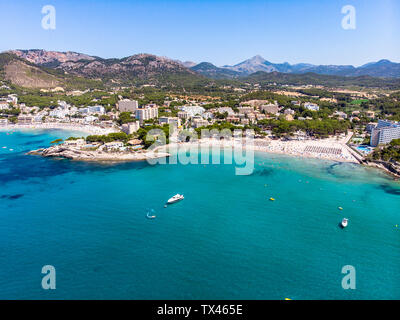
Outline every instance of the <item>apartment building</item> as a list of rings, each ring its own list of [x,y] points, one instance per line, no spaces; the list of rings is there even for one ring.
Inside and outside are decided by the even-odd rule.
[[[121,112],[130,112],[135,113],[138,108],[138,101],[134,100],[124,99],[125,100],[120,100],[117,105],[118,110]]]
[[[82,114],[101,114],[101,115],[105,113],[105,108],[102,106],[98,105],[96,106],[89,106],[85,108],[80,108],[79,111]]]
[[[140,122],[138,121],[134,121],[136,122],[132,122],[125,124],[122,125],[122,131],[126,133],[127,134],[131,134],[138,131],[140,127]]]
[[[392,140],[396,139],[400,139],[400,123],[386,120],[380,120],[379,119],[378,124],[375,128],[372,129],[371,134],[371,138],[370,145],[374,147],[375,147],[382,144],[387,144],[391,142]]]
[[[141,123],[144,121],[156,118],[158,118],[158,107],[154,106],[145,106],[147,107],[140,108],[135,111],[135,116]]]
[[[171,124],[175,126],[180,127],[181,125],[181,119],[177,117],[160,117],[159,119],[159,123],[160,125]]]

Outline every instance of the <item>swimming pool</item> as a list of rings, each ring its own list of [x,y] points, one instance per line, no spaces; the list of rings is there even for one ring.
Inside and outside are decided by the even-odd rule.
[[[363,153],[368,154],[372,152],[373,152],[374,148],[371,147],[366,145],[361,145],[357,147],[356,148],[356,149]]]

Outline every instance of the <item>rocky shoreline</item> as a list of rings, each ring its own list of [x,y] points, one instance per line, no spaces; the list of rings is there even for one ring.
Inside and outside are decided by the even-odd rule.
[[[140,151],[132,152],[108,152],[96,150],[83,150],[79,148],[69,147],[71,146],[66,146],[62,145],[53,146],[49,148],[43,148],[31,151],[26,154],[31,155],[39,155],[45,157],[63,158],[73,160],[80,161],[113,162],[140,161],[154,159],[169,157],[169,153],[165,152]]]
[[[388,174],[395,178],[397,180],[399,180],[400,178],[400,168],[394,166],[393,164],[382,161],[367,161],[367,160],[362,163],[363,165],[379,169],[384,171]]]

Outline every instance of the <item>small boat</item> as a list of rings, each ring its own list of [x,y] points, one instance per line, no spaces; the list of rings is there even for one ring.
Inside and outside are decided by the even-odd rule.
[[[184,196],[179,194],[177,194],[175,195],[169,199],[168,199],[167,203],[170,204],[175,203],[184,199]]]
[[[341,223],[342,228],[346,228],[348,224],[348,219],[346,218],[344,218]]]

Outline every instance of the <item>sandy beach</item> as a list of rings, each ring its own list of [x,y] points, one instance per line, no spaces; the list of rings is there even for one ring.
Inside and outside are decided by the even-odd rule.
[[[207,139],[202,139],[196,142],[180,143],[172,143],[167,146],[173,148],[187,147],[188,149],[192,147],[200,149],[203,148],[217,147],[224,148],[241,148],[254,151],[288,155],[305,158],[313,158],[343,162],[360,163],[360,157],[349,147],[345,144],[352,135],[349,135],[340,139],[332,138],[317,140],[295,140],[287,141],[266,139],[254,139],[251,143],[247,143],[239,139],[219,140],[211,138]],[[166,146],[157,148],[157,149],[166,150]]]
[[[272,140],[266,142],[262,142],[255,140],[254,147],[254,151],[260,151],[283,154],[300,157],[309,158],[315,158],[343,162],[361,163],[360,162],[348,146],[345,144],[332,139],[325,139],[323,140],[288,141]]]

